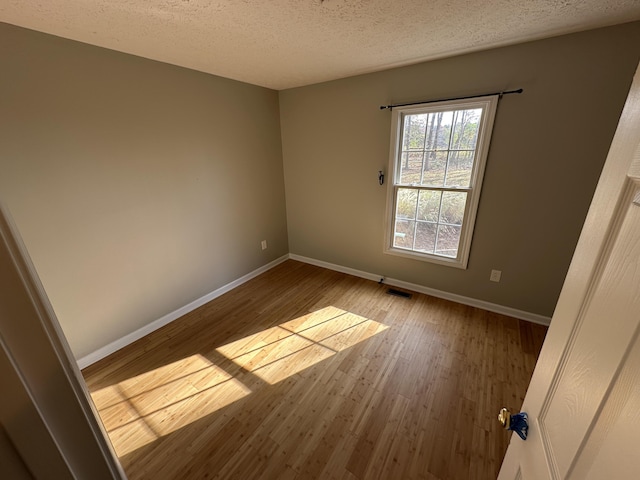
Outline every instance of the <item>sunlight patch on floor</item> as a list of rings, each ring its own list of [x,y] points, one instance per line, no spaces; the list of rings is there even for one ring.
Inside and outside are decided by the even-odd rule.
[[[200,355],[196,354],[92,393],[92,397],[118,456],[123,456],[163,436],[173,432],[251,393],[245,385]]]
[[[220,347],[216,350],[243,368],[271,384],[276,383],[307,368],[384,330],[389,327],[377,322],[335,307],[330,306]]]
[[[200,419],[250,394],[251,390],[234,376],[239,373],[252,375],[270,384],[274,384],[379,333],[388,327],[373,320],[330,306],[217,348],[215,352],[223,356],[215,363],[198,353],[90,393],[117,454],[121,457]]]

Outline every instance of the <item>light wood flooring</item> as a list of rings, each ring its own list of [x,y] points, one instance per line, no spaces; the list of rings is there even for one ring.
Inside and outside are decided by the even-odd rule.
[[[130,479],[379,479],[495,479],[511,435],[497,423],[497,414],[503,405],[519,412],[547,328],[420,294],[408,299],[389,295],[384,285],[290,260],[82,371],[109,435]]]

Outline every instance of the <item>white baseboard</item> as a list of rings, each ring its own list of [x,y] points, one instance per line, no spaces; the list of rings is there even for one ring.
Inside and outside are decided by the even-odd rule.
[[[80,370],[98,361],[141,338],[166,325],[201,306],[265,272],[289,259],[289,255],[285,255],[215,290],[172,312],[97,350],[77,360]]]
[[[385,277],[384,284],[406,289],[470,306],[528,321],[534,323],[549,326],[551,321],[550,317],[545,316],[489,302],[431,288],[391,278]],[[366,272],[294,254],[289,254],[289,258],[295,260],[347,274],[375,281],[379,281],[382,277],[382,275]]]
[[[168,314],[81,358],[77,362],[80,369],[85,368],[124,347],[162,327],[205,304],[278,265],[290,258],[291,259],[377,282],[383,276],[294,254],[287,254],[219,288]],[[431,288],[391,278],[385,278],[385,284],[402,288],[486,310],[539,324],[549,326],[551,318],[544,316],[476,299]]]

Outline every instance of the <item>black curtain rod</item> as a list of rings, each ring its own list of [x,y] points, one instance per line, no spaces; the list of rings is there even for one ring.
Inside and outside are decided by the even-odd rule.
[[[483,94],[451,98],[425,101],[408,103],[388,105],[384,106],[379,106],[381,110],[387,109],[391,109],[395,107],[398,107],[415,105],[447,101],[459,100],[476,98],[495,95],[499,95],[501,97],[508,94],[519,94],[523,92],[523,88],[519,88],[521,89],[514,90]]]

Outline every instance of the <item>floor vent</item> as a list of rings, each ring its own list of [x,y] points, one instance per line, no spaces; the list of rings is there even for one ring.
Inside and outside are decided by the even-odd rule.
[[[410,293],[391,288],[387,290],[388,294],[405,298],[410,299],[413,295]]]

